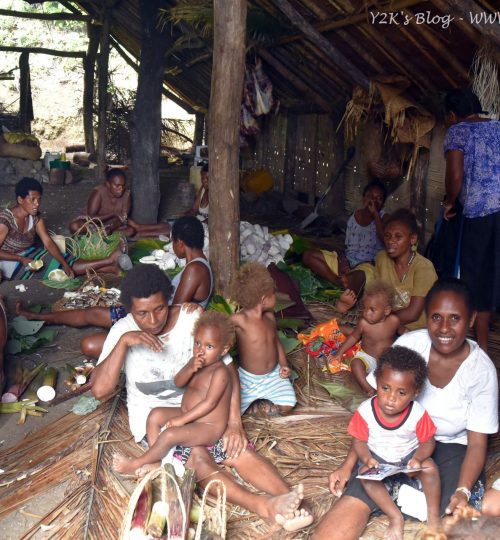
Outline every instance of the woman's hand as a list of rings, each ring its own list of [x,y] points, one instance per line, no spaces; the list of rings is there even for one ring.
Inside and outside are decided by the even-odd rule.
[[[456,212],[455,205],[452,203],[444,202],[443,204],[444,212],[443,216],[446,221],[448,221],[452,219],[452,218],[456,216]]]
[[[66,263],[62,265],[62,268],[67,275],[72,279],[75,277],[75,274],[72,268]]]
[[[222,437],[223,443],[223,450],[229,459],[236,459],[241,453],[245,451],[248,445],[248,441],[246,433],[241,423],[238,424],[229,422],[225,432]]]
[[[445,511],[445,515],[454,515],[458,513],[460,509],[464,508],[468,506],[468,502],[466,494],[461,491],[456,491],[451,497],[448,505]]]
[[[30,263],[34,261],[34,259],[32,258],[21,256],[19,258],[19,262],[24,266],[30,270],[35,270],[29,266]]]

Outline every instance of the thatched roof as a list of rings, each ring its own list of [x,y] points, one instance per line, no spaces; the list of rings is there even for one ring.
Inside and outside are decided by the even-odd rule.
[[[494,13],[490,0],[395,0],[389,1],[335,0],[248,0],[249,13],[248,62],[252,62],[257,54],[263,61],[264,69],[273,82],[275,92],[283,107],[298,111],[342,112],[355,84],[366,86],[370,79],[379,75],[402,74],[411,80],[409,92],[417,102],[426,101],[447,88],[467,85],[469,71],[476,49],[487,34],[496,47],[500,47],[500,26],[493,24],[471,24],[469,12]],[[172,22],[167,19],[170,9],[181,2],[173,0],[164,0],[165,39],[169,40],[169,52],[166,60],[165,83],[192,110],[206,111],[209,103],[212,54],[210,30],[203,35],[208,28],[192,16],[199,1],[185,2],[189,16],[182,21]],[[140,58],[140,28],[139,0],[126,0],[99,2],[95,0],[83,0],[72,3],[97,20],[101,17],[102,4],[112,5],[111,37],[134,59]],[[212,6],[212,2],[203,1],[204,5]]]

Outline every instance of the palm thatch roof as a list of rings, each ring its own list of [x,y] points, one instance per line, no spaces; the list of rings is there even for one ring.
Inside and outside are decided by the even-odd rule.
[[[463,2],[452,0],[368,0],[248,0],[247,62],[252,62],[257,54],[263,61],[264,69],[271,79],[282,107],[302,112],[342,112],[356,85],[367,87],[370,80],[381,75],[404,75],[412,82],[408,92],[419,103],[447,88],[467,85],[475,52],[485,39],[490,41],[497,50],[500,45],[500,28],[494,24],[471,24],[471,14],[494,14],[490,0],[470,0]],[[165,83],[190,110],[207,111],[209,102],[212,59],[212,29],[213,3],[208,0],[163,0],[158,23],[165,25],[165,37],[169,42],[165,65]],[[93,0],[81,0],[73,2],[60,2],[90,15],[97,21],[101,19],[104,6],[108,6],[112,14],[111,31],[113,44],[132,59],[139,59],[141,26],[139,0],[100,2]]]

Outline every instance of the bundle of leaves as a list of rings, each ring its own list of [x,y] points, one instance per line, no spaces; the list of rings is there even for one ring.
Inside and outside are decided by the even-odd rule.
[[[311,270],[300,263],[287,264],[285,263],[278,263],[278,268],[283,271],[289,274],[299,285],[301,298],[305,301],[310,301],[314,300],[321,301],[329,301],[340,296],[343,290],[339,287],[336,287],[331,283],[315,275]]]
[[[85,260],[100,260],[108,257],[118,248],[121,238],[120,232],[115,232],[109,235],[104,234],[99,226],[94,232],[89,232],[86,234],[69,239],[68,246],[68,250],[72,256]]]
[[[30,353],[47,344],[51,343],[57,335],[57,331],[53,329],[43,328],[44,321],[28,321],[25,317],[19,316],[13,319],[9,325],[9,338],[6,346],[6,350],[9,354]]]

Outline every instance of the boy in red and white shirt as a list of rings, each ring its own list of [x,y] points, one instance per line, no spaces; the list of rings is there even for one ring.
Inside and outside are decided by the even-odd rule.
[[[398,346],[387,349],[381,356],[375,374],[378,395],[362,403],[354,415],[348,427],[348,431],[353,437],[353,447],[357,454],[359,461],[368,468],[376,468],[381,463],[390,463],[423,470],[414,473],[421,480],[427,503],[427,521],[429,529],[438,530],[440,522],[439,510],[440,490],[440,481],[438,469],[430,457],[435,447],[434,435],[436,428],[430,417],[420,404],[414,400],[418,395],[427,377],[427,365],[419,354],[405,347]],[[389,526],[384,537],[395,540],[403,540],[404,518],[381,481],[361,479],[362,485],[369,496],[389,518]]]

